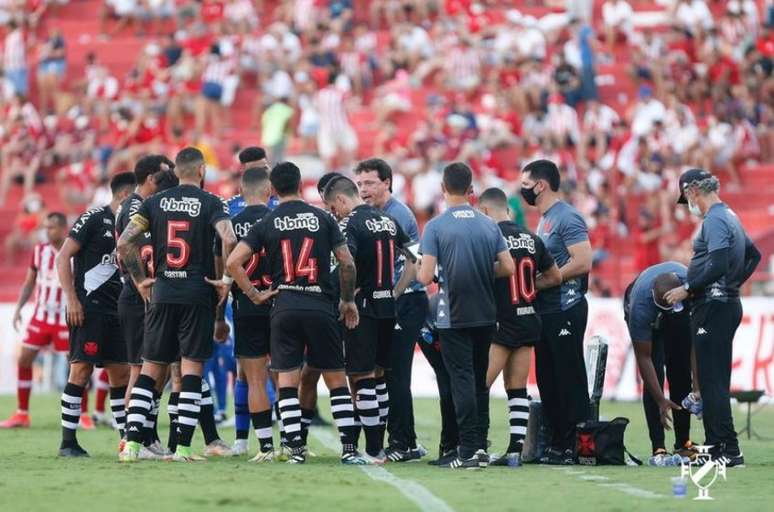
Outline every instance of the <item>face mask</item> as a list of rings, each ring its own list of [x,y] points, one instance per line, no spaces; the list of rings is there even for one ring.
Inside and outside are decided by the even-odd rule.
[[[688,206],[690,213],[696,217],[702,217],[702,213],[698,205],[689,201]]]
[[[529,206],[533,206],[536,204],[536,200],[538,195],[535,191],[536,184],[532,186],[534,187],[528,188],[522,187],[520,191],[522,196]]]

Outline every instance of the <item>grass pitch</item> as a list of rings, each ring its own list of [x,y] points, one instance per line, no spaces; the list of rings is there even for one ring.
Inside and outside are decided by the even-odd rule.
[[[692,502],[697,490],[689,481],[688,499],[673,499],[670,478],[679,474],[679,468],[621,467],[588,467],[554,468],[527,465],[521,468],[492,468],[482,471],[450,471],[427,466],[424,462],[386,465],[383,470],[340,465],[337,446],[326,445],[337,438],[334,428],[319,430],[310,435],[310,448],[319,455],[300,467],[284,464],[256,465],[247,463],[247,458],[217,459],[195,465],[148,461],[128,466],[117,463],[117,434],[109,429],[78,433],[80,442],[91,454],[91,459],[62,460],[55,457],[59,441],[59,404],[57,395],[33,395],[31,407],[33,427],[28,430],[0,431],[0,512],[54,511],[60,512],[102,509],[113,511],[210,511],[218,509],[233,511],[353,511],[360,512],[425,510],[435,512],[466,511],[570,510],[574,511],[731,510],[735,512],[771,510],[774,497],[774,441],[741,440],[748,467],[728,470],[727,481],[718,480],[710,490],[714,502]],[[603,403],[603,417],[626,416],[632,420],[627,430],[627,446],[634,454],[646,458],[650,450],[641,404]],[[416,400],[417,430],[424,445],[435,452],[440,421],[436,400]],[[507,443],[506,408],[503,400],[492,400],[492,452],[501,452]],[[753,416],[754,428],[763,435],[774,438],[774,407],[765,407]],[[16,404],[13,396],[0,397],[0,414],[10,413]],[[703,439],[701,427],[694,420],[692,432],[696,442]],[[744,414],[741,408],[734,408],[737,429],[743,425]],[[229,443],[233,438],[233,429],[221,429],[221,436]],[[162,415],[162,439],[167,435],[166,415]],[[193,448],[202,449],[202,439],[198,432]],[[327,398],[320,398],[324,415],[328,413]],[[251,451],[257,444],[251,437]]]

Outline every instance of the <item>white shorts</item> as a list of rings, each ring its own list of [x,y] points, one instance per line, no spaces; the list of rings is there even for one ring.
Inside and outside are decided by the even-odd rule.
[[[358,141],[357,136],[353,128],[348,124],[345,129],[340,132],[334,132],[325,127],[321,126],[317,135],[317,141],[318,151],[321,158],[326,159],[333,158],[340,152],[346,152],[351,153],[357,150],[358,146]]]

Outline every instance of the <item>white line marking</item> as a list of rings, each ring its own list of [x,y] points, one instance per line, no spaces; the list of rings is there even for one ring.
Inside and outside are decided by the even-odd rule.
[[[609,481],[609,478],[601,475],[587,474],[583,471],[579,471],[568,467],[554,467],[553,469],[569,475],[576,475],[580,480],[592,482],[601,487],[611,488],[626,494],[642,498],[653,499],[664,498],[664,495],[633,486],[623,482]]]
[[[373,480],[381,481],[394,487],[410,501],[414,503],[423,512],[454,512],[454,510],[444,501],[416,481],[403,479],[398,477],[381,467],[372,465],[370,466],[357,466]],[[339,441],[333,434],[324,428],[312,427],[310,432],[322,445],[330,450],[336,450],[332,447],[337,445]]]
[[[607,487],[615,489],[627,494],[638,497],[651,499],[664,497],[663,495],[646,490],[631,486],[627,484],[623,483],[613,482],[615,483],[602,483],[596,484],[603,487]]]
[[[609,480],[609,478],[604,476],[598,475],[585,475],[578,477],[582,480],[587,481],[605,481]]]

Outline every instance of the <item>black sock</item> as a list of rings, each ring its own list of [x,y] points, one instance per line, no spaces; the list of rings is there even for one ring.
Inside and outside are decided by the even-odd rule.
[[[303,446],[303,438],[301,434],[301,415],[300,404],[298,398],[298,388],[288,387],[279,388],[279,399],[278,401],[280,414],[287,442],[287,446],[291,448],[298,448]]]
[[[204,437],[205,445],[209,445],[213,441],[220,439],[214,417],[214,407],[209,385],[206,380],[201,378],[201,408],[199,422]]]
[[[182,376],[182,385],[180,394],[178,400],[178,407],[177,446],[190,447],[193,434],[198,423],[201,409],[202,385],[202,379],[199,375],[190,374]]]
[[[279,398],[274,404],[274,413],[277,421],[280,434],[280,446],[287,446],[287,438],[284,427],[284,424],[281,417],[279,403]]]
[[[257,438],[259,442],[260,451],[265,453],[273,450],[272,412],[271,409],[267,409],[267,410],[255,413],[250,413],[251,422]]]
[[[380,427],[380,420],[379,405],[375,387],[376,383],[374,378],[360,379],[356,384],[357,391],[356,398],[356,412],[365,434],[366,444],[366,454],[376,457],[383,448],[383,439]]]
[[[126,413],[128,406],[125,401],[126,398],[127,386],[121,386],[117,387],[110,387],[109,392],[111,413],[118,427],[120,438],[125,437],[126,419]]]
[[[170,422],[168,441],[167,445],[170,451],[174,452],[176,450],[177,442],[177,434],[178,406],[179,392],[171,392],[167,405],[167,409]]]
[[[301,416],[302,436],[304,444],[306,444],[308,437],[309,429],[311,425],[312,419],[315,414],[315,409],[307,409],[301,408]]]
[[[344,387],[334,389],[330,390],[331,409],[335,424],[338,428],[344,453],[355,451],[356,447],[356,433],[354,413],[351,396],[348,389]]]
[[[76,432],[79,422],[81,411],[81,404],[84,387],[71,383],[67,383],[61,397],[61,415],[62,437],[60,448],[67,448],[77,446]]]
[[[527,424],[529,415],[529,401],[527,397],[527,391],[524,387],[517,389],[510,389],[506,390],[508,399],[508,403],[510,428],[510,434],[509,445],[507,449],[508,453],[522,452],[524,439],[526,435]]]
[[[150,376],[140,374],[134,386],[131,391],[127,417],[127,440],[131,442],[144,442],[145,436],[145,426],[150,412],[153,407],[155,382]]]

